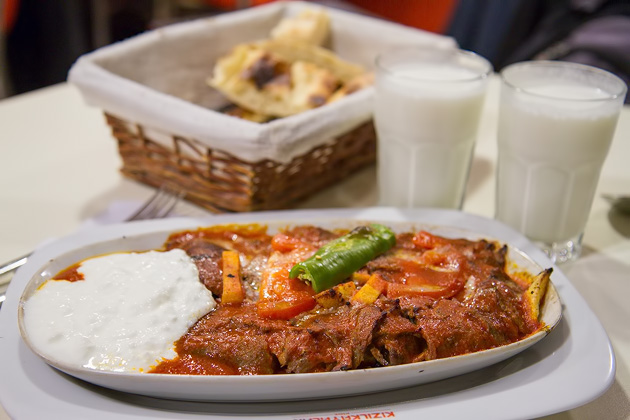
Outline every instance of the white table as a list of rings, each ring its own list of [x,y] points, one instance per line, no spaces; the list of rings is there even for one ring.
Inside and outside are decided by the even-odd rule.
[[[0,101],[0,134],[2,149],[0,156],[0,239],[0,261],[5,261],[28,252],[47,239],[69,234],[106,210],[111,202],[118,200],[143,200],[151,194],[152,189],[123,178],[117,170],[121,166],[115,145],[100,111],[84,105],[77,90],[73,86],[63,84]],[[584,254],[578,261],[562,268],[602,322],[611,339],[617,358],[616,380],[610,389],[600,398],[584,406],[548,417],[552,419],[588,419],[599,418],[630,419],[630,303],[630,219],[609,211],[609,205],[600,197],[600,193],[630,193],[630,107],[624,107],[611,150],[602,173],[598,191],[584,236]],[[488,217],[493,217],[498,82],[494,79],[484,113],[464,206],[464,211]],[[375,168],[368,168],[343,182],[301,203],[299,208],[355,207],[376,205]],[[178,206],[178,214],[198,216],[203,210],[187,203]],[[8,418],[0,406],[0,420]]]

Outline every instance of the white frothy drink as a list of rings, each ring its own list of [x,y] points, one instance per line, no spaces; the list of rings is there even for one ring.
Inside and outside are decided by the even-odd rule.
[[[378,137],[378,176],[381,205],[401,207],[434,207],[457,208],[461,205],[478,127],[479,118],[483,104],[486,82],[485,77],[480,77],[479,72],[451,63],[437,63],[402,60],[377,73],[375,105],[375,120]]]
[[[516,81],[527,85],[522,89],[503,83],[498,134],[499,160],[497,179],[496,217],[515,228],[534,241],[550,244],[571,241],[581,236],[588,218],[602,167],[609,150],[615,129],[623,96],[613,101],[614,93],[583,80],[567,77],[555,73],[551,78],[538,75]]]

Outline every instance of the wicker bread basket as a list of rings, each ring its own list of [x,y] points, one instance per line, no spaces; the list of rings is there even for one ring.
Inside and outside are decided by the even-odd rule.
[[[182,188],[187,199],[214,212],[234,211],[239,212],[287,208],[296,201],[309,196],[315,192],[340,180],[358,169],[375,161],[376,149],[376,139],[373,125],[370,121],[320,145],[286,163],[266,159],[255,162],[244,161],[229,153],[211,148],[198,141],[173,135],[170,148],[145,136],[141,125],[133,124],[112,115],[106,114],[107,121],[118,143],[119,151],[123,161],[122,174],[157,188],[166,183]],[[183,150],[193,150],[195,154],[183,153]]]
[[[123,163],[122,174],[155,187],[168,183],[181,189],[187,199],[214,212],[239,212],[287,208],[376,160],[376,137],[371,118],[373,88],[366,88],[335,103],[296,115],[261,124],[243,120],[214,111],[226,106],[225,99],[205,83],[217,58],[239,43],[263,38],[282,17],[295,14],[312,4],[298,2],[279,2],[242,11],[162,28],[98,50],[80,58],[70,71],[69,81],[77,86],[88,104],[102,108],[116,140]],[[400,45],[435,45],[450,49],[455,45],[452,39],[329,8],[332,34],[329,47],[340,56],[370,69],[377,52]]]

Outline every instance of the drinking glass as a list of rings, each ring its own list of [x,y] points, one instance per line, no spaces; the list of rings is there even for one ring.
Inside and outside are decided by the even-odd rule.
[[[589,214],[603,164],[608,153],[627,88],[622,80],[609,72],[589,66],[566,62],[539,61],[518,63],[506,67],[501,73],[502,78],[498,135],[498,168],[496,188],[496,218],[518,230],[541,247],[554,262],[561,263],[576,259],[580,255],[582,236]]]
[[[461,208],[488,80],[493,67],[486,59],[473,53],[456,49],[439,49],[418,47],[391,51],[378,56],[376,60],[376,87],[374,117],[378,140],[378,177],[380,204],[399,207],[428,207]]]

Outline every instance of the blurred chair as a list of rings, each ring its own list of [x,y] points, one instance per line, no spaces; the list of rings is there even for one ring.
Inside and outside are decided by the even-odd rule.
[[[88,32],[88,20],[86,14],[86,2],[79,0],[52,1],[21,0],[14,3],[18,6],[12,25],[5,34],[7,76],[11,86],[11,93],[17,94],[53,84],[65,80],[68,69],[78,56],[88,51],[90,47],[90,40]]]
[[[461,48],[478,53],[493,63],[496,68],[497,60],[506,48],[511,48],[507,44],[512,41],[518,42],[525,35],[518,35],[518,31],[526,35],[534,25],[535,15],[531,13],[535,8],[528,9],[529,13],[524,13],[522,9],[523,0],[503,0],[499,1],[471,0],[460,0],[453,14],[446,33],[456,39]]]
[[[447,33],[453,36],[463,48],[477,52],[491,61],[497,71],[510,64],[521,61],[542,59],[571,61],[603,68],[616,74],[628,83],[630,79],[630,2],[626,0],[515,0],[460,0]]]

